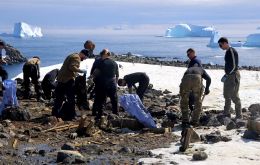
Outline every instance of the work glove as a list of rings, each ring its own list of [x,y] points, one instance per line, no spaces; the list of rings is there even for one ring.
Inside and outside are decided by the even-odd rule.
[[[81,71],[80,69],[80,73],[87,74],[87,70],[86,69],[82,69]]]
[[[204,94],[207,95],[211,92],[210,91],[209,89],[205,89],[205,90]]]

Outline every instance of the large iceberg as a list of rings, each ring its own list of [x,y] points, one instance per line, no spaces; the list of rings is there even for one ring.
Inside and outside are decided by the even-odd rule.
[[[251,47],[260,47],[260,33],[257,33],[253,34],[249,34],[251,35],[247,36],[247,39],[244,45],[244,46]]]
[[[179,24],[175,26],[167,29],[165,36],[168,37],[178,37],[176,38],[185,37],[211,37],[214,32],[216,31],[214,27],[208,26],[201,26],[189,24]]]
[[[16,37],[24,38],[27,37],[42,37],[43,35],[40,27],[34,26],[32,26],[24,22],[19,22],[14,24],[13,36]]]

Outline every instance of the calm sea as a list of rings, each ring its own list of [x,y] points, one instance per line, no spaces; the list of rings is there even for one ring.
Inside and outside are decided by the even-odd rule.
[[[167,38],[148,35],[105,35],[107,36],[91,35],[81,36],[75,35],[77,36],[46,36],[42,38],[34,38],[22,39],[10,37],[0,37],[2,39],[18,49],[28,58],[37,55],[41,57],[41,66],[47,66],[63,62],[64,58],[71,53],[80,51],[83,47],[83,43],[87,40],[93,40],[96,45],[95,54],[97,54],[104,48],[108,48],[112,51],[118,54],[121,54],[129,52],[143,56],[158,57],[165,57],[170,60],[174,59],[187,60],[186,51],[190,47],[195,49],[197,54],[203,63],[224,64],[224,52],[218,48],[209,48],[205,45],[209,42],[209,38]],[[236,48],[239,54],[240,60],[239,65],[256,66],[260,66],[260,48]],[[9,77],[13,77],[22,71],[22,64],[16,64],[18,65],[6,66],[5,67],[9,73]],[[229,38],[233,41],[244,41],[244,38]]]

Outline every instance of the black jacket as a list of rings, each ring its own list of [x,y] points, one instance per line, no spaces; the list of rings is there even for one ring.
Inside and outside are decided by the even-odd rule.
[[[225,73],[227,74],[231,74],[238,70],[238,64],[239,60],[238,58],[238,54],[236,50],[233,48],[231,47],[226,51],[225,56]]]

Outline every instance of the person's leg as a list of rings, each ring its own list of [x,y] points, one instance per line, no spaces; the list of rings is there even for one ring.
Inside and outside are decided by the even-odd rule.
[[[54,106],[52,110],[52,115],[58,117],[59,117],[59,112],[62,106],[62,104],[65,98],[65,92],[66,88],[64,84],[62,83],[58,83],[58,84],[55,90],[55,95]]]
[[[24,94],[23,93],[24,97],[25,98],[29,98],[30,94],[30,76],[31,72],[30,74],[31,70],[30,65],[24,65],[23,68],[23,80]]]
[[[67,105],[66,109],[67,109],[70,111],[67,113],[68,112],[64,113],[70,116],[66,116],[64,117],[68,120],[74,119],[76,117],[75,106],[75,95],[74,84],[74,80],[72,79],[73,80],[69,80],[65,85],[66,87],[65,94],[67,97]]]
[[[149,83],[149,79],[147,79],[143,80],[142,82],[140,82],[136,92],[142,102],[143,102],[143,96],[145,92],[148,87]]]
[[[39,79],[38,76],[37,70],[36,66],[32,65],[31,75],[32,81],[33,85],[34,83],[34,87],[37,97],[37,99],[38,101],[41,97],[43,92],[42,91],[40,83],[38,80]]]
[[[228,75],[226,81],[225,79],[223,93],[225,101],[224,110],[224,115],[231,116],[230,112],[231,104],[231,99],[232,93],[233,93],[235,89],[235,85],[233,77],[233,75]]]
[[[238,70],[235,74],[234,81],[235,81],[235,85],[234,92],[232,94],[231,98],[235,105],[236,117],[237,118],[242,118],[242,112],[241,103],[239,95],[240,79],[240,74]]]
[[[113,82],[109,87],[107,90],[107,94],[111,101],[112,106],[112,110],[113,114],[118,114],[118,98],[117,91],[117,87],[115,82]]]
[[[188,124],[189,122],[189,111],[188,106],[189,101],[190,89],[188,81],[187,76],[186,77],[184,76],[180,85],[180,105],[182,116],[182,123],[184,124]]]
[[[189,96],[189,108],[192,113],[194,109],[194,104],[195,100],[193,92],[191,92]]]
[[[100,86],[98,85],[97,84],[95,92],[95,96],[93,108],[93,113],[97,113],[96,115],[96,119],[100,119],[103,114],[103,110],[105,105],[106,99],[106,93],[105,86],[104,88],[101,84]]]

